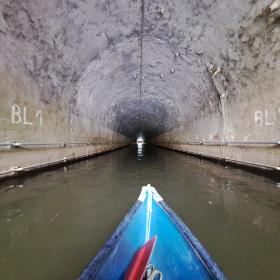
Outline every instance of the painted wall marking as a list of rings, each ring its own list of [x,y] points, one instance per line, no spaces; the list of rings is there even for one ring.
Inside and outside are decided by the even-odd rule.
[[[251,133],[247,134],[249,135],[243,135],[243,139],[244,141],[248,141],[248,140],[251,135]]]
[[[11,120],[13,124],[17,124],[21,123],[22,120],[21,115],[21,109],[18,105],[14,104],[13,106],[12,104],[11,116]]]
[[[28,125],[32,126],[33,124],[33,122],[31,122],[27,121],[27,111],[25,105],[23,108],[23,121],[24,125]]]
[[[33,122],[27,119],[27,111],[28,111],[26,106],[20,107],[19,105],[15,104],[13,104],[11,108],[11,120],[12,124],[23,124],[27,126],[33,126],[34,124],[34,120]],[[35,119],[39,119],[39,126],[42,127],[43,125],[43,115],[41,110],[38,110],[35,115]]]
[[[277,118],[276,114],[272,112],[268,113],[270,112],[267,110],[256,110],[255,113],[254,117],[255,119],[255,126],[259,127],[266,126],[271,126],[275,124],[275,121]]]
[[[37,118],[39,118],[39,122],[41,127],[43,126],[43,118],[42,111],[41,110],[37,111],[37,112],[35,116]]]

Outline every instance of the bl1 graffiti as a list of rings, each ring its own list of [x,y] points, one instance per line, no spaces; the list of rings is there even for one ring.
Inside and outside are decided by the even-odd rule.
[[[26,106],[22,106],[22,107],[16,104],[13,104],[11,108],[11,120],[12,124],[22,124],[28,126],[32,126],[36,124],[35,122],[38,120],[40,128],[41,127],[43,126],[43,115],[41,110],[38,110],[35,115],[35,116],[33,114],[33,121],[29,120],[31,119],[28,120],[27,111],[28,111]]]

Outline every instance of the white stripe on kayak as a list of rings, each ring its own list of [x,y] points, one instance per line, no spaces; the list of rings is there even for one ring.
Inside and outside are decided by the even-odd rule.
[[[150,188],[149,190],[148,188],[147,192],[148,198],[147,205],[146,222],[146,243],[150,238],[151,223],[152,215],[152,197],[153,195]]]
[[[151,225],[152,213],[152,202],[153,198],[156,202],[162,201],[163,200],[161,196],[157,193],[156,189],[149,184],[147,186],[143,186],[142,189],[142,190],[138,199],[139,201],[144,202],[147,197],[148,201],[147,199],[146,219],[146,236],[145,234],[146,243],[150,238]]]

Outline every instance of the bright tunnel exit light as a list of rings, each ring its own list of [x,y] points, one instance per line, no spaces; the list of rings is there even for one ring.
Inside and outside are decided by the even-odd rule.
[[[137,144],[140,145],[144,143],[144,140],[141,136],[137,138]]]

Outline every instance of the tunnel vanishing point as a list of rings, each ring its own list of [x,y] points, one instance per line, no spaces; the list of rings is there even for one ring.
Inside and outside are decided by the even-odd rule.
[[[280,172],[280,0],[235,0],[86,0],[0,0],[0,176],[4,177],[51,165],[88,157],[95,154],[119,148],[130,144],[140,135],[154,145],[185,152]]]

